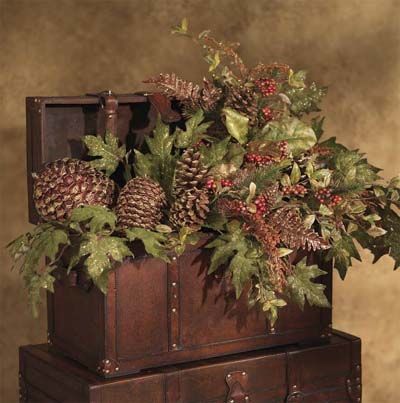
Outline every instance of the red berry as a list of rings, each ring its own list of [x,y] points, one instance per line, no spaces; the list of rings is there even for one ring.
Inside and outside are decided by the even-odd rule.
[[[276,94],[277,90],[277,85],[274,79],[270,79],[265,78],[257,80],[256,84],[258,87],[263,96],[268,96]]]
[[[262,110],[265,120],[269,121],[270,120],[272,119],[273,115],[272,110],[268,107],[264,107]]]

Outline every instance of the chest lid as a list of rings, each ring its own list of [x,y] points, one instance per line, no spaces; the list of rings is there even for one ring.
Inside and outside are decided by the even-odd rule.
[[[102,135],[106,132],[111,132],[119,137],[120,141],[130,148],[137,147],[143,142],[144,136],[149,134],[154,128],[158,113],[167,124],[181,120],[179,113],[173,110],[169,101],[159,93],[116,94],[109,91],[97,94],[81,96],[49,97],[26,97],[27,154],[29,217],[30,222],[35,223],[39,220],[32,202],[32,173],[36,172],[42,168],[44,164],[58,159],[67,157],[85,159],[86,151],[82,141],[84,135]]]

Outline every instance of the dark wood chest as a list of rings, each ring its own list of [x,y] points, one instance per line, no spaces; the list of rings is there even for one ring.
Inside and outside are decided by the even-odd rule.
[[[44,402],[149,403],[245,403],[302,402],[306,403],[333,402],[361,402],[361,367],[360,354],[361,344],[359,338],[335,331],[330,340],[322,344],[311,346],[278,348],[185,364],[144,371],[141,374],[109,380],[103,379],[70,360],[51,353],[47,345],[21,347],[20,352],[20,384],[21,402]]]
[[[109,275],[109,292],[105,296],[78,272],[68,278],[62,277],[55,285],[55,294],[48,294],[48,317],[49,341],[54,349],[76,360],[105,377],[114,377],[138,372],[143,369],[277,346],[317,340],[330,337],[331,309],[306,306],[304,312],[292,304],[283,309],[275,328],[271,328],[262,312],[247,308],[246,295],[236,302],[231,286],[219,272],[212,276],[207,275],[209,252],[199,244],[168,264],[145,255],[125,262]],[[63,157],[83,158],[85,152],[80,140],[86,134],[100,134],[107,130],[114,131],[122,142],[131,145],[138,144],[152,129],[158,112],[167,123],[176,120],[176,113],[169,105],[154,101],[154,96],[104,94],[99,96],[47,98],[39,97],[27,99],[28,172],[36,172],[44,163]],[[328,299],[331,299],[332,272],[324,278]],[[29,216],[32,222],[38,220],[32,204]],[[29,178],[28,182],[30,196],[32,184]]]

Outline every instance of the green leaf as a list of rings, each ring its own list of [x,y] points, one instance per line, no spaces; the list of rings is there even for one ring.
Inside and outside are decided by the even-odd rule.
[[[149,177],[157,181],[158,181],[159,177],[159,172],[158,170],[159,162],[158,158],[150,154],[143,154],[138,150],[134,150],[135,156],[135,163],[134,167],[136,175],[137,176],[145,177]]]
[[[19,269],[23,277],[25,285],[27,289],[34,316],[38,316],[38,306],[40,302],[40,289],[44,288],[52,292],[53,287],[54,277],[50,274],[53,270],[53,265],[62,251],[61,247],[68,246],[70,243],[67,230],[59,225],[51,223],[44,223],[38,225],[33,231],[18,238],[7,246],[9,252],[15,264],[19,263]],[[44,268],[40,268],[40,264],[43,258],[47,258],[47,264]]]
[[[295,161],[293,164],[293,165],[291,173],[290,178],[292,184],[297,184],[299,181],[301,176],[301,172],[299,166]]]
[[[115,230],[116,222],[117,218],[114,212],[102,206],[84,206],[76,208],[72,211],[70,222],[74,223],[88,223],[89,231],[94,233],[98,233],[105,232],[110,233]]]
[[[146,252],[154,257],[159,258],[163,260],[168,263],[170,260],[166,253],[166,242],[168,238],[165,234],[155,232],[141,228],[131,228],[124,231],[129,241],[133,241],[137,239],[141,240],[143,242]]]
[[[225,124],[230,135],[236,139],[240,144],[246,144],[247,138],[249,127],[249,118],[241,114],[235,110],[230,108],[222,108],[222,113],[225,117]]]
[[[357,185],[357,193],[359,186],[365,186],[371,184],[380,177],[377,175],[378,169],[370,165],[363,157],[363,155],[355,151],[346,150],[337,153],[334,158],[334,165],[335,169],[334,174],[334,180],[338,183],[337,187],[350,187],[353,185]]]
[[[172,27],[171,32],[172,34],[187,35],[188,35],[188,26],[189,28],[188,20],[187,18],[183,18],[180,24]]]
[[[285,91],[286,96],[290,99],[290,110],[294,115],[299,116],[305,113],[316,112],[320,111],[318,105],[327,91],[326,87],[319,88],[314,82],[309,87],[303,88],[292,87],[288,86],[288,87]]]
[[[236,143],[229,143],[228,145],[228,149],[227,153],[224,158],[225,163],[233,165],[237,169],[241,167],[243,163],[244,156],[246,153],[246,151],[240,144]]]
[[[305,86],[305,81],[307,72],[303,70],[297,71],[299,72],[294,73],[292,69],[289,72],[288,82],[290,86],[297,88],[304,88]]]
[[[208,70],[209,72],[213,72],[219,65],[221,60],[220,59],[220,52],[218,51],[214,51],[213,53],[209,54],[207,54],[205,58],[206,62],[210,65]]]
[[[135,171],[138,176],[148,176],[159,183],[167,195],[168,199],[171,199],[172,185],[177,158],[172,153],[175,135],[169,135],[169,126],[163,123],[159,115],[156,126],[152,137],[148,136],[145,139],[151,153],[143,155],[139,151],[135,150],[136,158]]]
[[[312,118],[311,121],[312,122],[311,126],[315,133],[318,140],[321,138],[324,132],[323,127],[325,117],[314,117],[316,118]]]
[[[237,253],[232,259],[229,265],[229,268],[232,274],[232,283],[234,286],[237,300],[241,296],[244,286],[248,283],[252,276],[257,270],[257,263],[255,259],[250,259],[239,253]]]
[[[158,116],[156,126],[154,132],[153,137],[147,136],[146,138],[146,142],[152,155],[160,157],[160,159],[164,159],[166,156],[170,156],[174,142],[175,136],[169,134],[169,126],[163,123],[160,116]]]
[[[207,245],[207,249],[216,246],[211,257],[210,265],[208,270],[208,274],[215,272],[219,267],[227,263],[234,254],[235,250],[235,245],[227,243],[221,245],[221,244],[211,242],[211,243]]]
[[[330,303],[324,293],[325,287],[323,284],[315,283],[312,280],[322,275],[326,274],[326,272],[320,269],[319,269],[317,265],[306,266],[306,257],[303,260],[296,264],[292,275],[288,276],[288,292],[295,302],[299,305],[302,310],[304,307],[306,298],[310,306],[330,307]]]
[[[179,148],[186,148],[196,143],[207,130],[213,122],[202,123],[204,119],[204,113],[202,109],[199,109],[190,119],[185,122],[186,128],[185,132],[182,129],[178,128],[175,133],[175,146]]]
[[[84,136],[83,141],[88,149],[88,156],[100,157],[90,162],[91,166],[96,169],[104,171],[108,175],[113,174],[117,168],[119,164],[124,158],[126,153],[126,149],[124,145],[119,148],[119,141],[117,137],[110,133],[106,133],[104,140],[101,136],[91,136],[93,135]]]
[[[225,139],[218,142],[214,143],[209,147],[203,145],[199,148],[202,156],[202,161],[205,166],[212,167],[219,164],[224,158],[228,151],[228,146],[230,139],[229,137],[225,138]]]
[[[214,230],[220,232],[224,230],[225,225],[227,221],[226,217],[217,211],[213,210],[207,215],[207,217],[205,222],[202,227],[206,227]]]
[[[104,236],[99,236],[88,232],[85,236],[80,246],[79,255],[82,257],[87,257],[84,262],[84,264],[90,276],[94,282],[103,293],[107,293],[107,274],[113,267],[115,262],[122,262],[125,257],[132,256],[132,253],[126,244],[126,240],[118,237]]]
[[[328,252],[326,256],[326,261],[333,260],[334,266],[338,271],[341,278],[344,279],[346,275],[348,268],[352,265],[351,258],[354,258],[361,261],[361,258],[352,238],[355,233],[352,233],[352,236],[346,234],[342,234],[340,238],[333,240],[331,249]]]
[[[275,141],[287,141],[289,149],[295,156],[298,155],[314,146],[317,142],[317,138],[312,128],[308,126],[303,122],[296,118],[290,118],[290,117],[280,121],[274,121],[267,124],[262,130],[262,135],[264,140]]]

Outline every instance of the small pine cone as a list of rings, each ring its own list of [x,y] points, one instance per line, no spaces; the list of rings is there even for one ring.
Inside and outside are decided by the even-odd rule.
[[[121,191],[117,202],[116,211],[118,222],[118,226],[123,229],[134,227],[138,227],[152,230],[160,223],[162,216],[162,209],[166,203],[166,197],[164,191],[158,183],[148,178],[139,177],[129,180]]]
[[[87,162],[74,159],[65,158],[49,163],[38,173],[34,175],[33,196],[33,200],[37,211],[42,218],[47,221],[66,221],[70,216],[74,208],[85,205],[97,205],[108,207],[114,203],[116,187],[114,182],[103,173],[95,169]]]
[[[191,188],[193,189],[188,189],[180,194],[173,204],[170,211],[170,224],[176,229],[187,227],[193,230],[198,230],[204,222],[209,211],[209,199],[207,189],[203,189]]]
[[[249,118],[249,124],[252,126],[256,125],[258,120],[258,102],[257,97],[253,89],[247,87],[243,87],[231,86],[229,91],[225,105],[243,114]]]
[[[203,165],[200,160],[201,155],[199,151],[192,147],[186,149],[181,158],[176,165],[176,170],[174,188],[174,196],[179,197],[181,193],[187,190],[194,188],[198,188],[202,187],[208,170]]]
[[[206,79],[204,77],[203,82],[203,88],[201,91],[201,99],[200,103],[203,110],[208,111],[213,111],[216,107],[218,102],[221,98],[222,94],[222,90]]]

